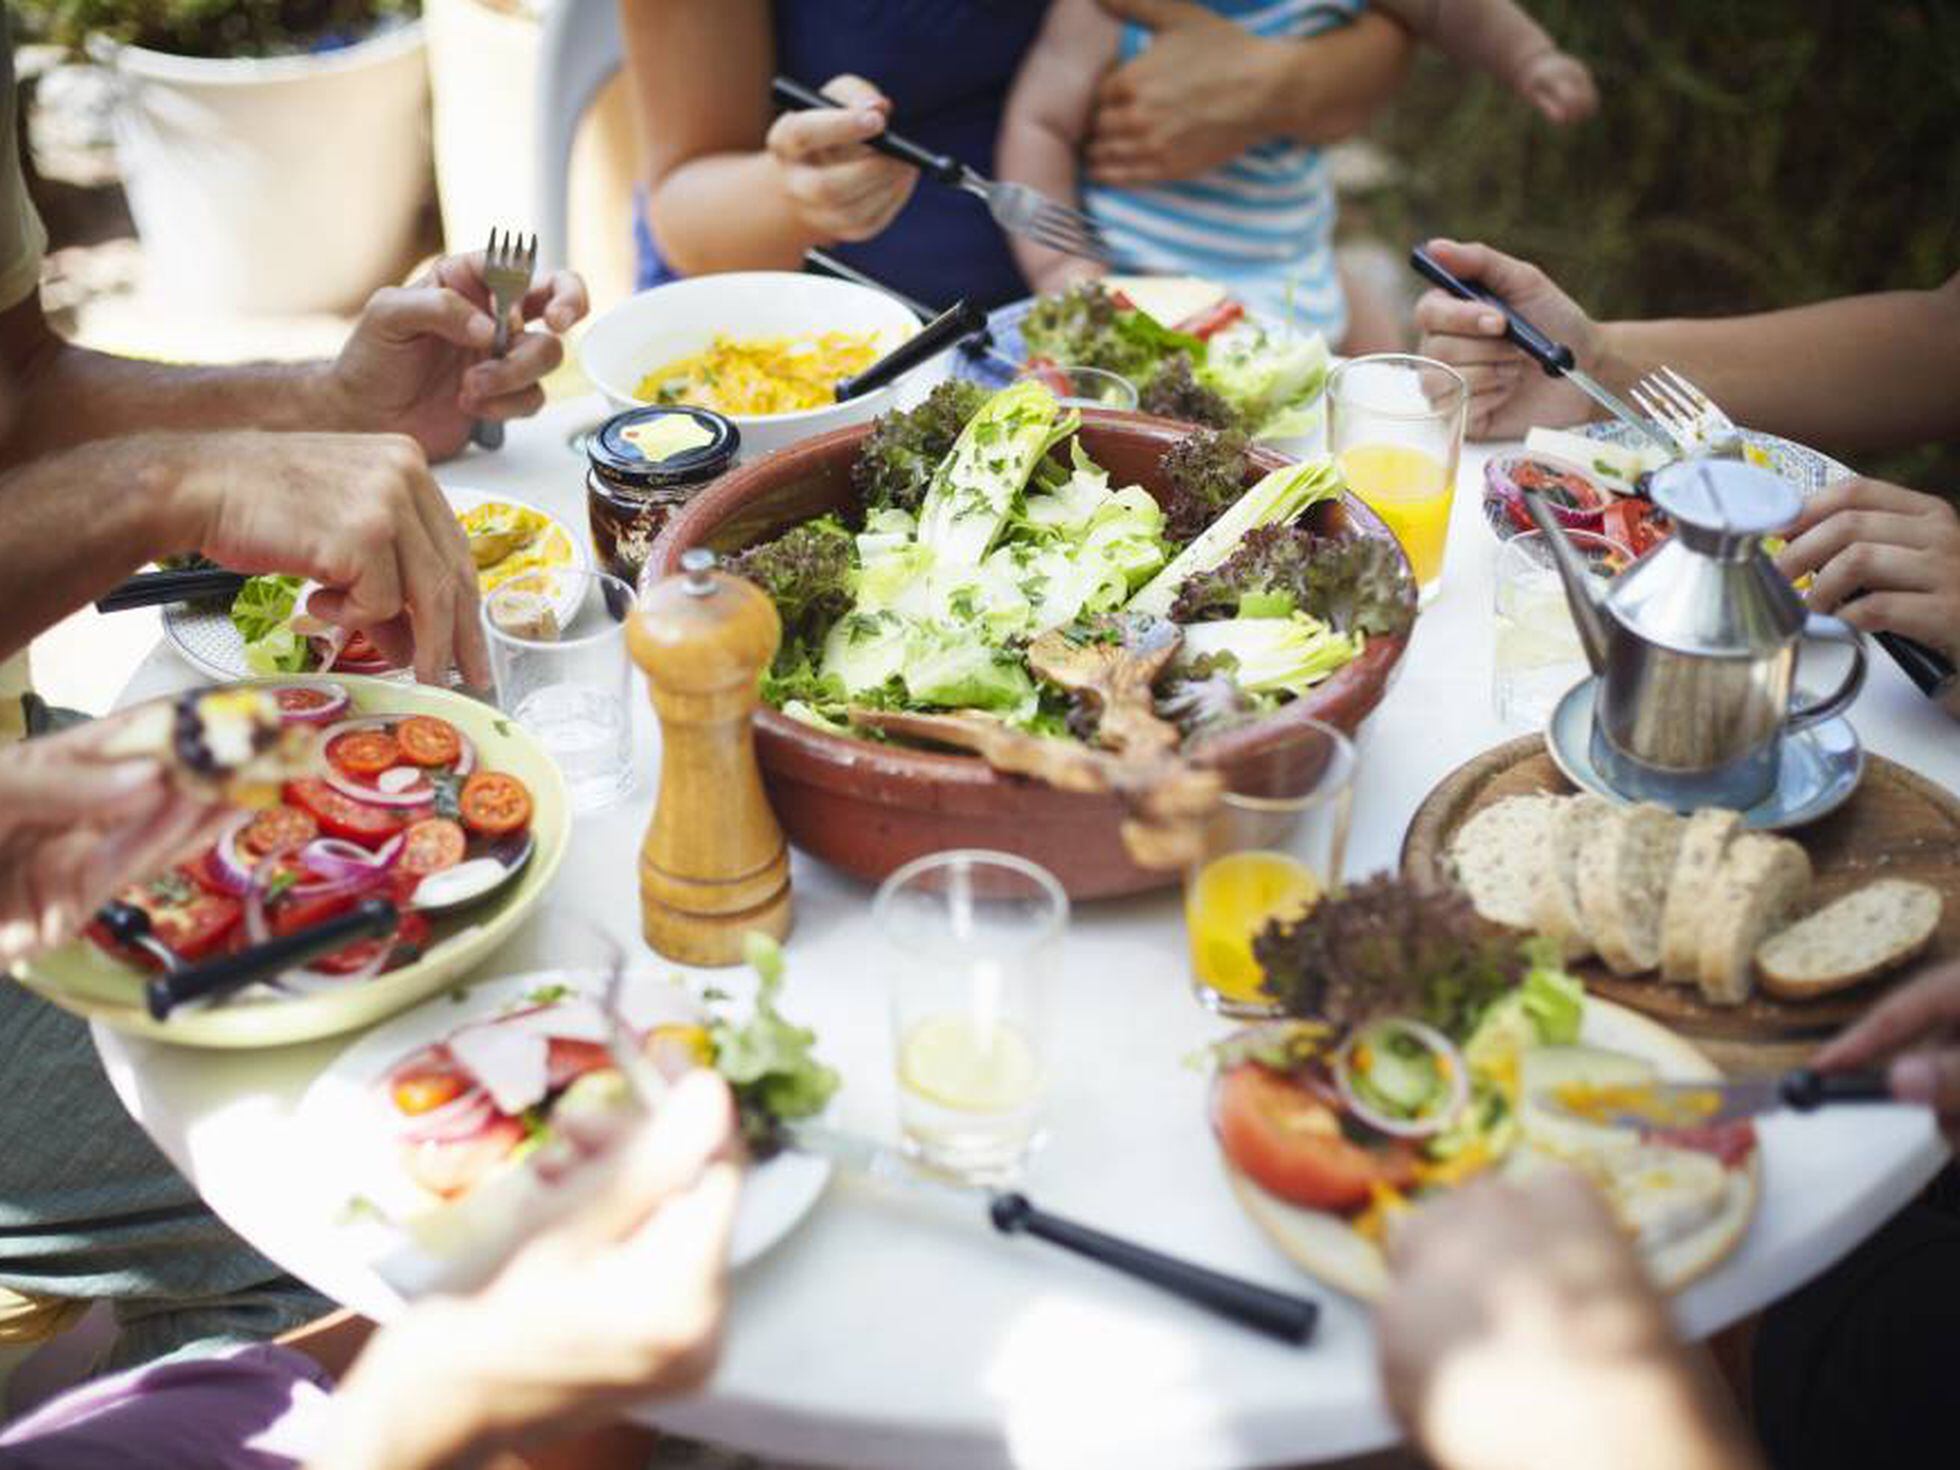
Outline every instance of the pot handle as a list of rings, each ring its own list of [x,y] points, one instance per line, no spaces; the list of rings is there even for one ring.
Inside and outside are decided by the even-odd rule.
[[[1867,673],[1866,638],[1861,631],[1838,617],[1813,612],[1807,615],[1802,630],[1802,637],[1847,644],[1851,650],[1852,664],[1838,688],[1825,697],[1794,704],[1787,715],[1786,729],[1793,732],[1808,727],[1842,712],[1860,692]]]

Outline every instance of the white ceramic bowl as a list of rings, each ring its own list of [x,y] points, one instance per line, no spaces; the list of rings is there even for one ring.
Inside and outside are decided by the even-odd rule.
[[[738,340],[841,331],[876,333],[880,356],[917,331],[919,323],[909,310],[882,292],[828,277],[787,272],[735,272],[686,278],[638,293],[594,319],[578,347],[584,372],[617,409],[637,405],[633,390],[646,374],[664,364],[707,348],[718,333]],[[778,414],[729,416],[741,432],[741,458],[748,461],[812,436],[872,419],[892,407],[905,378],[846,403]]]

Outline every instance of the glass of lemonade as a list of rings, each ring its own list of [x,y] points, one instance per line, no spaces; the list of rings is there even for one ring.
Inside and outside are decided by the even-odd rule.
[[[891,1009],[900,1123],[907,1152],[928,1168],[969,1183],[998,1183],[1012,1179],[1037,1137],[1049,1066],[1043,1043],[1043,1014],[1070,908],[1058,880],[1038,865],[1008,853],[957,849],[914,860],[885,879],[872,908],[891,961]]]
[[[523,574],[506,581],[484,599],[481,613],[490,651],[499,708],[536,737],[564,774],[574,810],[583,812],[601,809],[623,798],[633,786],[629,665],[624,636],[626,619],[634,603],[630,585],[606,573],[557,568]]]
[[[1340,730],[1317,721],[1305,721],[1285,746],[1229,773],[1220,805],[1207,821],[1200,859],[1187,871],[1184,893],[1194,992],[1210,1010],[1239,1018],[1272,1015],[1274,1007],[1263,991],[1264,973],[1253,947],[1269,924],[1302,918],[1325,894],[1340,888],[1356,760],[1354,746]]]
[[[1495,638],[1492,689],[1495,712],[1505,723],[1525,728],[1543,728],[1561,697],[1591,671],[1545,533],[1533,530],[1513,536],[1499,547],[1495,580]],[[1633,558],[1624,544],[1597,533],[1569,529],[1565,536],[1581,556],[1600,593]]]
[[[1349,487],[1382,518],[1407,553],[1424,604],[1431,600],[1440,586],[1453,492],[1463,438],[1468,394],[1465,382],[1452,368],[1434,360],[1407,354],[1376,354],[1348,360],[1333,371],[1327,385],[1329,447]]]

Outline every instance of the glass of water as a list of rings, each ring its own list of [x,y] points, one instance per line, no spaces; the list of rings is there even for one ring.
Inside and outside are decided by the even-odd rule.
[[[604,573],[572,569],[531,572],[505,582],[485,598],[482,608],[500,708],[536,737],[564,774],[575,812],[595,811],[623,798],[633,786],[629,666],[624,634],[634,595],[625,581]]]
[[[1043,1042],[1043,1014],[1069,912],[1068,898],[1055,878],[1040,866],[1011,854],[981,850],[956,850],[926,856],[898,869],[883,883],[874,901],[874,918],[885,943],[891,974],[891,1010],[901,1130],[907,1152],[927,1168],[971,1184],[1011,1180],[1036,1139],[1050,1069]]]
[[[1501,544],[1496,565],[1495,590],[1496,635],[1492,698],[1499,719],[1522,728],[1544,728],[1561,697],[1591,672],[1545,534],[1537,530],[1521,533]],[[1633,558],[1626,546],[1598,533],[1573,530],[1566,533],[1600,594]]]

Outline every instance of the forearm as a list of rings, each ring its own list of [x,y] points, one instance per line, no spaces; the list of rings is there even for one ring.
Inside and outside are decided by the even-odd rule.
[[[808,225],[785,191],[779,165],[768,153],[759,152],[707,154],[680,164],[655,184],[649,195],[649,222],[664,261],[684,274],[751,269],[796,269],[805,250],[837,243]]]
[[[1598,375],[1622,392],[1643,374],[1669,365],[1701,388],[1739,422],[1766,431],[1847,450],[1876,450],[1960,436],[1960,403],[1951,386],[1960,376],[1960,284],[1951,282],[1938,290],[1867,295],[1759,315],[1721,319],[1609,323],[1599,329]]]
[[[326,1445],[308,1461],[306,1470],[468,1470],[487,1463],[497,1451],[488,1404],[464,1360],[470,1337],[456,1330],[467,1306],[436,1298],[417,1305],[410,1313],[375,1335],[335,1394]]]
[[[1397,21],[1371,11],[1350,24],[1303,41],[1261,41],[1259,57],[1248,72],[1248,85],[1256,89],[1259,119],[1267,135],[1289,137],[1306,144],[1329,144],[1346,139],[1363,129],[1400,89],[1415,51],[1411,34]]]
[[[1556,48],[1554,40],[1528,13],[1509,0],[1370,0],[1375,7],[1387,13],[1463,67],[1486,73],[1512,85],[1525,64]]]

